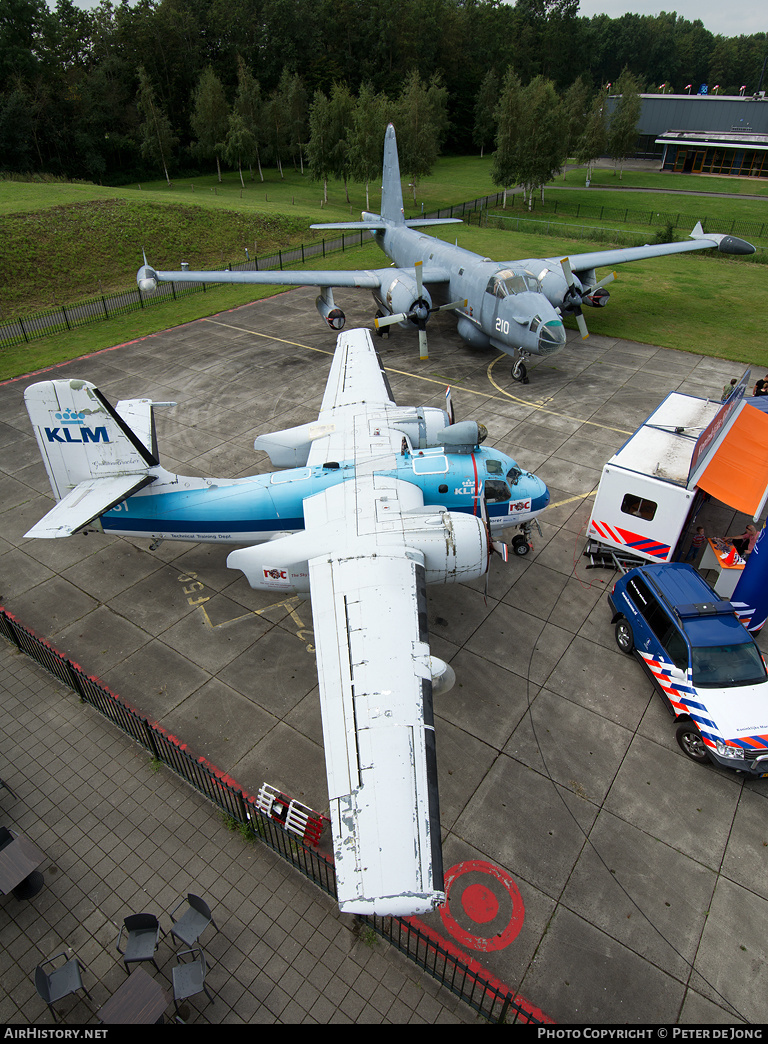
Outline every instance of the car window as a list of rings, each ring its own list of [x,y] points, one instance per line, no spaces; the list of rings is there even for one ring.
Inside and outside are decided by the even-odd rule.
[[[766,681],[766,669],[756,645],[744,642],[732,645],[693,647],[691,651],[692,656],[693,682],[697,687],[728,687],[762,683]]]
[[[686,671],[688,667],[688,646],[679,630],[673,626],[669,634],[663,644],[673,664],[681,670]]]
[[[686,643],[670,616],[661,605],[641,578],[635,577],[627,583],[627,593],[656,637],[668,651],[673,662],[684,669],[687,668],[687,651],[683,653]]]

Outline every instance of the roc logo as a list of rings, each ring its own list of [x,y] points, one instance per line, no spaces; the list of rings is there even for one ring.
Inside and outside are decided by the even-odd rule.
[[[274,568],[270,569],[265,568],[263,571],[264,580],[287,580],[288,576],[287,571]]]
[[[86,426],[78,428],[62,427],[44,428],[46,438],[48,442],[79,444],[104,442],[108,444],[109,440],[106,426],[100,426],[92,429]],[[62,424],[82,424],[82,420],[62,419]],[[74,436],[75,429],[80,433],[80,438]]]

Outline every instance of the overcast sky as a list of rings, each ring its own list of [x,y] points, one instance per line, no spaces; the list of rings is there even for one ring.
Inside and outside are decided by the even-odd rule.
[[[603,12],[613,19],[627,13],[655,15],[663,11],[674,12],[691,22],[699,18],[710,32],[727,36],[749,35],[768,31],[768,7],[755,0],[738,3],[726,3],[721,0],[670,0],[659,2],[655,0],[580,0],[579,14],[587,18]]]
[[[722,0],[670,0],[659,2],[655,0],[580,0],[579,14],[586,17],[602,13],[614,18],[628,12],[640,14],[658,14],[661,10],[676,11],[679,16],[691,21],[700,19],[708,30],[714,33],[729,36],[749,35],[768,31],[768,7],[763,6],[765,0],[744,0],[740,3],[727,3]],[[74,0],[76,6],[87,9],[97,6],[97,0]],[[48,0],[50,6],[55,7],[55,0]]]

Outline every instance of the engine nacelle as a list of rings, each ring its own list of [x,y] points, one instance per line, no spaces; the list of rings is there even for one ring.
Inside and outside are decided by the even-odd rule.
[[[328,287],[323,287],[320,294],[316,300],[316,308],[321,316],[332,330],[337,331],[342,330],[345,324],[345,313],[334,304],[332,288]]]
[[[382,285],[383,302],[392,314],[409,313],[421,311],[426,319],[432,306],[431,298],[426,288],[422,287],[421,297],[419,296],[418,287],[415,278],[398,269],[397,276],[386,286]]]
[[[271,462],[275,467],[284,468],[302,467],[306,465],[312,441],[312,434],[319,429],[317,422],[310,422],[291,428],[262,435],[256,438],[254,442],[254,450],[268,453]]]
[[[387,425],[406,435],[413,450],[419,450],[443,445],[444,432],[450,425],[450,417],[446,411],[433,407],[404,408],[390,406],[387,410],[386,421]]]
[[[425,508],[401,515],[401,524],[389,532],[379,532],[375,541],[363,540],[349,542],[335,530],[302,531],[262,544],[239,549],[230,553],[227,559],[227,567],[241,570],[253,589],[302,594],[310,592],[308,561],[317,557],[333,555],[340,557],[370,556],[387,557],[387,545],[393,546],[393,554],[402,555],[404,546],[408,555],[418,559],[424,567],[426,583],[460,583],[478,578],[487,571],[489,559],[487,528],[479,517],[461,513],[452,514],[445,510]]]

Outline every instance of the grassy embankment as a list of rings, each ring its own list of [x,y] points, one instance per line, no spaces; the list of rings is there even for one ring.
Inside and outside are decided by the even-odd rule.
[[[322,185],[291,171],[282,183],[273,170],[242,188],[237,174],[227,174],[222,185],[212,176],[167,185],[158,183],[116,189],[90,185],[0,182],[0,256],[7,279],[0,293],[0,312],[5,318],[132,287],[143,247],[155,266],[177,268],[182,258],[201,269],[243,259],[245,249],[263,255],[323,235],[307,230],[310,222],[355,219],[366,205],[365,186],[350,184],[347,204],[343,184],[329,184],[329,204],[321,205]],[[620,270],[608,308],[586,312],[590,331],[768,366],[759,319],[768,309],[768,273],[763,265],[696,254],[634,263]],[[546,214],[554,198],[605,199],[605,206],[663,210],[691,214],[691,226],[704,215],[724,224],[735,216],[762,221],[763,202],[734,198],[746,188],[766,194],[768,187],[759,182],[627,172],[621,182],[609,171],[597,170],[590,189],[579,193],[583,171],[557,178],[533,216]],[[0,378],[12,377],[277,293],[276,287],[221,288],[43,339],[0,353]],[[437,164],[434,176],[420,184],[414,209],[405,184],[406,212],[430,211],[492,192],[489,158],[445,158]],[[559,255],[592,249],[587,241],[456,226],[433,231],[483,255],[502,259]],[[372,244],[306,264],[315,268],[383,267],[388,261]],[[650,187],[707,192],[732,190],[729,198],[638,193],[630,189]],[[370,208],[379,209],[379,195],[371,191]],[[620,184],[622,192],[602,191]]]

